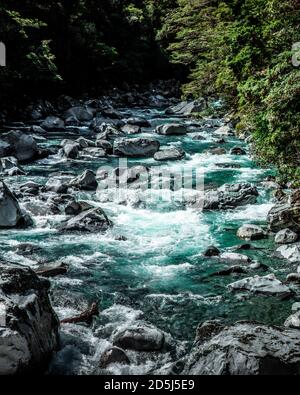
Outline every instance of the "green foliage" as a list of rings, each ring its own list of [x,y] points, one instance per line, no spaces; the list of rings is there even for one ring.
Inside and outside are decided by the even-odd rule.
[[[184,86],[184,94],[198,96],[206,95],[224,97],[227,103],[234,107],[240,121],[238,127],[239,131],[252,131],[256,144],[256,151],[264,162],[277,164],[284,179],[291,177],[300,180],[300,96],[300,68],[293,67],[291,49],[293,44],[300,41],[300,3],[295,0],[231,0],[227,1],[211,0],[180,0],[179,5],[166,21],[158,36],[162,43],[166,45],[173,61],[187,65],[190,70],[189,82]]]

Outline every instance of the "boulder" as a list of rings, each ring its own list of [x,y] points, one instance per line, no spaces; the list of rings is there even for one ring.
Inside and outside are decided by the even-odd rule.
[[[74,142],[75,143],[68,143],[63,146],[62,150],[63,156],[69,159],[75,159],[78,157],[79,153],[79,144]]]
[[[222,261],[227,261],[233,263],[249,263],[251,262],[251,258],[246,255],[241,254],[232,252],[227,252],[220,254],[219,257]]]
[[[284,326],[288,328],[300,329],[300,311],[297,311],[297,312],[289,316],[284,323]]]
[[[98,185],[96,180],[96,176],[94,172],[90,170],[85,170],[84,172],[77,177],[71,180],[69,184],[71,186],[73,186],[83,190],[96,190]]]
[[[204,342],[197,338],[190,354],[186,359],[184,365],[183,374],[192,375],[293,375],[299,374],[300,368],[300,342],[299,331],[264,325],[253,322],[239,322],[232,326],[223,328],[217,327],[215,331],[211,330],[211,336],[207,336]]]
[[[36,274],[43,277],[54,277],[59,275],[66,274],[68,270],[68,266],[64,263],[53,263],[51,264],[46,264],[39,266],[39,268],[35,270]]]
[[[164,334],[159,330],[155,327],[147,324],[132,324],[132,325],[120,330],[113,334],[113,344],[122,348],[126,349],[130,349],[138,351],[158,351],[162,349],[164,342]]]
[[[107,123],[102,123],[100,126],[95,129],[95,132],[97,132],[97,140],[107,140],[111,141],[117,138],[125,136],[125,133],[119,130],[115,127],[111,125],[105,124]]]
[[[282,257],[286,259],[292,263],[300,262],[300,243],[295,243],[293,244],[282,245],[276,249],[276,253],[277,253]]]
[[[93,233],[106,231],[112,226],[112,222],[109,220],[104,212],[101,208],[92,208],[92,209],[84,211],[76,216],[64,222],[58,229],[62,232],[89,232]]]
[[[256,225],[248,224],[244,224],[238,229],[237,234],[238,237],[245,240],[258,240],[263,239],[266,235],[265,231],[260,226]]]
[[[220,127],[214,131],[214,134],[220,136],[230,136],[234,135],[233,129],[228,125],[225,125]]]
[[[133,125],[127,124],[122,127],[121,126],[121,131],[127,134],[136,134],[141,133],[141,127],[136,125]]]
[[[57,178],[50,178],[47,182],[45,186],[46,190],[49,191],[57,193],[67,193],[68,187],[68,185],[66,184],[61,180]]]
[[[18,167],[18,161],[16,158],[12,157],[2,157],[4,158],[0,158],[0,174],[8,176],[23,175],[27,174],[22,170],[22,169]]]
[[[66,111],[65,111],[64,115],[65,123],[68,125],[78,124],[79,122],[92,121],[95,110],[92,109],[86,106],[74,106],[76,107],[72,107]]]
[[[16,130],[17,131],[11,131],[7,133],[2,134],[0,138],[0,157],[4,157],[11,156],[15,157],[18,161],[23,162],[28,162],[33,160],[37,158],[39,154],[39,150],[36,142],[32,136],[24,133],[20,131]]]
[[[82,149],[90,147],[95,147],[95,143],[94,142],[83,137],[79,137],[75,142],[79,144],[80,148]]]
[[[167,123],[169,124],[165,124],[157,126],[156,131],[158,134],[165,135],[183,135],[187,133],[187,128],[185,125],[174,123]]]
[[[129,139],[125,138],[120,138],[114,142],[113,150],[114,154],[119,156],[138,157],[151,157],[159,150],[160,144],[157,140],[148,138],[133,138]]]
[[[185,152],[180,148],[175,147],[171,147],[169,148],[163,149],[159,151],[154,154],[154,159],[158,161],[178,160],[179,160],[185,157]]]
[[[29,215],[23,212],[20,207],[17,199],[16,198],[6,185],[5,183],[0,181],[0,228],[13,228],[33,226],[33,222]]]
[[[215,210],[220,209],[228,209],[249,204],[252,204],[256,202],[258,194],[257,188],[249,183],[240,183],[238,184],[226,184],[216,190],[212,190],[205,193],[204,198],[204,202],[203,209]]]
[[[202,98],[199,99],[191,102],[184,101],[174,106],[172,106],[166,109],[165,112],[168,115],[183,115],[185,116],[190,115],[194,113],[198,113],[202,111],[207,108],[207,104],[205,100]]]
[[[65,124],[63,120],[61,118],[54,116],[48,116],[41,124],[40,126],[48,131],[63,129],[65,128]]]
[[[267,218],[270,230],[274,232],[277,232],[283,229],[289,228],[291,230],[297,233],[300,233],[300,205],[292,205],[289,203],[282,204],[276,205],[272,208],[268,214]]]
[[[287,229],[280,230],[275,236],[275,243],[280,244],[287,244],[296,242],[298,238],[298,235],[294,232],[291,230],[287,228]]]
[[[95,144],[97,145],[95,146],[104,150],[105,154],[112,154],[113,150],[113,146],[109,141],[101,139],[97,139]]]
[[[300,273],[292,273],[288,274],[288,275],[286,279],[287,282],[291,282],[298,283],[300,284]]]
[[[206,258],[207,257],[219,256],[221,252],[220,251],[217,247],[213,246],[209,246],[205,251],[203,254]]]
[[[245,278],[230,284],[228,286],[231,290],[235,291],[239,291],[243,290],[251,292],[251,293],[268,295],[277,296],[284,298],[291,296],[293,294],[289,288],[276,278],[274,274],[270,274],[265,276],[257,276]]]
[[[222,155],[226,154],[226,150],[224,148],[220,147],[214,147],[216,148],[212,148],[205,151],[205,153],[213,155]]]
[[[245,150],[240,147],[234,147],[230,150],[230,154],[233,155],[245,155],[248,153]]]
[[[127,124],[142,127],[151,127],[151,123],[149,121],[142,117],[130,117],[132,118],[128,118],[126,121]]]
[[[31,269],[1,262],[0,283],[0,375],[10,375],[43,372],[45,369],[54,351],[58,348],[59,340],[59,322],[51,306],[48,294],[48,290],[51,284],[46,280],[41,280]]]
[[[103,369],[107,368],[110,364],[116,364],[114,363],[123,364],[130,364],[130,361],[125,352],[125,351],[118,347],[111,347],[105,351],[101,356],[99,363],[99,367]]]

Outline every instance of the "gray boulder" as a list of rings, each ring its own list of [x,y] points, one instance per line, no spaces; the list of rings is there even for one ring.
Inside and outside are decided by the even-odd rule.
[[[293,243],[298,240],[298,235],[294,232],[291,230],[287,228],[280,231],[275,235],[275,243],[280,244],[286,244]]]
[[[156,131],[158,134],[165,135],[183,135],[187,133],[187,127],[184,125],[179,124],[175,123],[167,123],[169,124],[165,124],[157,126]]]
[[[63,182],[65,181],[58,179],[60,178],[50,178],[47,182],[45,186],[46,190],[49,191],[57,193],[67,193],[68,187],[68,185]]]
[[[136,125],[133,125],[127,124],[122,127],[121,126],[121,131],[127,134],[136,134],[141,133],[141,127]]]
[[[283,229],[289,228],[291,230],[297,233],[300,233],[300,205],[292,205],[289,203],[283,204],[275,205],[270,211],[267,218],[270,230],[274,232],[277,232]]]
[[[0,157],[12,156],[21,162],[28,162],[38,157],[39,151],[37,144],[33,137],[20,131],[16,130],[17,131],[11,131],[7,133],[2,134],[0,138]]]
[[[119,364],[130,364],[130,361],[126,354],[121,348],[117,347],[111,347],[105,351],[101,356],[99,363],[99,367],[103,369],[107,368],[110,364],[118,363]]]
[[[207,335],[203,342],[198,336],[190,354],[186,359],[183,374],[196,375],[298,375],[300,371],[300,342],[299,331],[295,330],[263,325],[253,322],[241,322],[231,326],[222,328],[219,326],[212,330]]]
[[[151,127],[151,125],[149,121],[142,117],[130,117],[132,118],[128,118],[126,121],[127,124],[142,127]]]
[[[258,240],[263,239],[266,235],[265,231],[260,226],[256,225],[248,224],[244,224],[238,229],[237,234],[238,237],[245,240]]]
[[[65,125],[64,121],[60,118],[55,116],[48,116],[41,124],[40,126],[48,131],[63,129],[64,129]]]
[[[20,175],[24,175],[26,174],[18,165],[18,161],[16,158],[12,157],[3,157],[5,158],[0,158],[0,174],[10,176]]]
[[[112,223],[101,208],[92,208],[83,212],[72,218],[63,223],[58,229],[62,232],[89,232],[93,233],[102,232],[108,230],[112,225]]]
[[[120,330],[113,334],[113,344],[125,349],[130,349],[140,351],[158,351],[162,349],[164,341],[164,334],[159,330],[155,327],[147,324],[133,324],[132,325]]]
[[[32,221],[28,214],[27,214],[22,211],[16,198],[6,185],[5,183],[0,181],[0,228],[11,228],[26,227],[34,225]]]
[[[218,129],[214,131],[214,134],[220,136],[230,136],[234,135],[233,129],[229,125],[225,125],[218,128]]]
[[[258,194],[257,188],[251,184],[247,183],[241,183],[237,184],[226,184],[216,190],[212,190],[205,193],[204,199],[204,203],[203,208],[211,210],[224,209],[228,209],[249,204],[252,204],[256,202]]]
[[[194,113],[198,113],[202,111],[207,108],[207,104],[205,100],[201,98],[201,99],[196,100],[191,102],[184,101],[174,106],[172,106],[166,109],[165,113],[168,115],[184,115],[186,116]]]
[[[129,139],[125,138],[120,138],[114,142],[113,150],[114,154],[119,156],[138,157],[151,157],[159,150],[160,144],[157,140],[148,138],[133,138]]]
[[[282,257],[286,259],[292,263],[300,262],[300,243],[295,243],[293,244],[282,245],[276,249],[276,253],[277,253]]]
[[[79,153],[79,144],[74,142],[75,143],[68,143],[63,146],[62,151],[63,156],[69,159],[75,159],[78,157]]]
[[[169,147],[171,148],[166,148],[159,151],[154,154],[154,159],[158,161],[178,160],[184,158],[185,154],[185,153],[181,148],[173,147]]]
[[[96,190],[97,186],[96,176],[94,172],[90,170],[86,170],[81,174],[75,178],[70,181],[70,186],[73,186],[83,190]]]
[[[25,373],[33,373],[42,372],[46,367],[54,351],[58,348],[59,340],[59,322],[51,306],[48,294],[48,290],[51,284],[46,280],[41,280],[31,269],[1,262],[0,283],[0,375],[11,375]]]
[[[74,106],[76,107],[72,107],[66,111],[65,111],[64,115],[65,123],[68,125],[78,124],[78,123],[92,120],[95,112],[95,110],[86,106]]]

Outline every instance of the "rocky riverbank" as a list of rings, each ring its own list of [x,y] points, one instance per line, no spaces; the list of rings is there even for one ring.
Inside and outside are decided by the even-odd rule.
[[[250,159],[250,146],[237,136],[230,118],[205,117],[193,119],[193,115],[207,108],[207,101],[179,102],[168,87],[154,92],[113,93],[108,97],[78,101],[69,97],[60,97],[56,103],[40,102],[27,108],[17,122],[5,121],[0,137],[0,231],[2,238],[0,277],[0,374],[12,374],[46,368],[49,359],[48,373],[167,374],[300,374],[300,306],[299,302],[300,266],[300,192],[277,183],[270,170],[258,168]],[[156,167],[179,172],[183,168],[204,168],[204,192],[171,188],[172,199],[147,194],[149,177],[157,178]],[[125,194],[110,191],[109,177],[116,181],[117,189],[127,186]],[[128,159],[128,168],[120,167],[118,159]],[[191,333],[197,332],[194,344]]]

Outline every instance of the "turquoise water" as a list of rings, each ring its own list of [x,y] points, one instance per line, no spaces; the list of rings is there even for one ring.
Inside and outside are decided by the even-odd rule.
[[[188,153],[185,159],[164,164],[174,171],[184,167],[200,169],[204,171],[206,187],[217,187],[227,183],[251,182],[257,185],[260,195],[257,203],[232,210],[213,212],[204,212],[187,207],[184,202],[168,202],[155,198],[139,206],[134,199],[125,205],[113,201],[100,204],[114,224],[113,228],[104,234],[62,235],[57,233],[54,225],[63,218],[56,216],[34,217],[36,228],[22,231],[1,231],[1,254],[4,259],[35,267],[37,260],[62,261],[70,266],[69,274],[52,279],[51,298],[55,309],[61,318],[80,313],[90,302],[100,300],[101,312],[91,327],[70,324],[62,326],[62,349],[53,360],[50,371],[54,373],[92,373],[99,355],[110,342],[110,331],[143,315],[144,319],[170,334],[174,340],[177,356],[186,351],[194,337],[197,325],[204,320],[219,318],[229,323],[244,319],[256,320],[265,323],[282,324],[289,313],[292,301],[282,301],[277,298],[229,293],[226,285],[244,276],[210,277],[210,274],[229,266],[215,259],[202,258],[203,251],[210,245],[215,245],[225,251],[242,243],[236,236],[237,228],[244,223],[255,223],[265,225],[266,216],[272,205],[270,193],[259,184],[272,170],[259,168],[249,156],[215,155],[204,153],[206,149],[217,146],[213,139],[212,129],[198,128],[207,140],[203,141],[192,141],[193,132],[183,136],[162,137],[152,133],[152,129],[158,124],[171,121],[156,111],[132,110],[133,115],[144,115],[151,121],[152,127],[141,136],[158,138],[162,145],[175,144],[182,147]],[[95,171],[103,164],[118,165],[117,158],[107,158],[67,162],[56,156],[25,166],[28,176],[9,178],[6,182],[11,186],[30,180],[45,183],[50,174],[57,171],[66,171],[76,175],[88,168]],[[285,262],[272,257],[272,240],[264,240],[251,243],[260,249],[239,251],[268,266],[267,272],[255,271],[250,275],[274,273],[281,279],[287,274],[288,268]],[[129,368],[114,368],[111,373],[147,373],[167,365],[175,359],[173,354],[155,356],[149,361],[146,357]],[[21,242],[36,243],[41,249],[35,256],[22,257],[15,252],[13,247]],[[231,147],[238,145],[250,150],[243,142],[231,137],[226,137],[227,143],[222,145],[229,153]],[[128,160],[129,165],[158,166],[154,159]],[[65,134],[46,141],[44,146],[57,146]],[[80,193],[79,198],[97,201],[95,193]],[[238,164],[239,168],[222,168],[217,165],[223,163],[234,165]],[[126,241],[115,240],[120,236],[126,236]],[[138,360],[136,355],[132,355],[132,359]],[[82,135],[88,132],[83,128]]]

